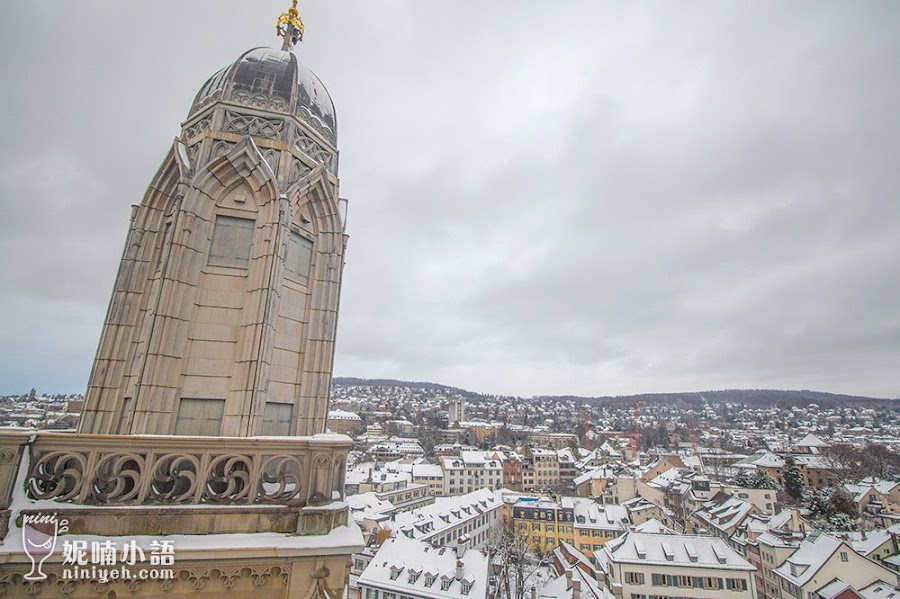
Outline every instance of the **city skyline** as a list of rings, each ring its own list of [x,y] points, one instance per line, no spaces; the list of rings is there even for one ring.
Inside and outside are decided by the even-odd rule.
[[[889,398],[900,394],[894,371],[900,359],[899,206],[892,200],[900,185],[894,158],[900,127],[894,108],[900,101],[900,14],[891,3],[722,6],[679,4],[533,6],[519,11],[513,3],[429,5],[401,2],[379,5],[306,2],[299,5],[308,31],[296,54],[324,80],[337,102],[342,191],[351,200],[347,268],[338,333],[335,375],[434,381],[485,393],[606,395],[727,388],[793,388]],[[132,206],[136,204],[204,78],[252,46],[279,46],[272,27],[283,1],[135,5],[113,11],[99,2],[53,6],[15,3],[1,26],[7,98],[0,166],[2,268],[8,287],[2,298],[0,392],[84,392]],[[61,22],[48,40],[41,28]]]

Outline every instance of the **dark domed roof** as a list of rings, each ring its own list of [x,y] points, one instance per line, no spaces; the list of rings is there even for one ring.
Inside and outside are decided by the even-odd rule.
[[[263,48],[255,48],[244,53],[233,63],[215,73],[203,86],[197,95],[190,111],[189,117],[214,101],[229,101],[271,111],[291,113],[310,125],[332,143],[336,144],[336,122],[334,106],[328,91],[317,76],[302,64],[292,52]]]

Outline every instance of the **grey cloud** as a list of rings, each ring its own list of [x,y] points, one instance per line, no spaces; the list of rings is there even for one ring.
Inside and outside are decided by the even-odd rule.
[[[717,4],[701,3],[429,3],[395,0],[388,2],[303,3],[308,34],[299,54],[324,80],[337,104],[343,194],[350,198],[350,234],[336,362],[337,374],[432,380],[490,392],[602,394],[747,386],[805,388],[889,396],[900,393],[893,370],[900,361],[900,203],[896,149],[900,140],[900,15],[894,2]],[[137,202],[204,78],[248,47],[271,44],[270,21],[283,7],[280,2],[177,2],[170,0],[112,10],[103,2],[48,6],[17,1],[0,27],[8,108],[1,117],[6,136],[0,147],[0,258],[8,290],[3,297],[0,343],[8,359],[0,372],[0,392],[40,387],[78,391],[86,379],[127,224],[129,204]],[[69,22],[56,45],[34,37],[41,23],[58,12]],[[130,20],[141,24],[137,36],[121,25]]]

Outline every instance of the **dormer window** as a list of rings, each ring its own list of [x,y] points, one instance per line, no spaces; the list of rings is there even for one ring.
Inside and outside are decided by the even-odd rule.
[[[399,576],[403,569],[403,567],[391,566],[390,571],[391,569],[390,578],[392,580],[396,580]]]
[[[450,577],[444,576],[441,581],[441,589],[447,591],[445,590],[449,590],[452,580]]]
[[[433,584],[435,579],[435,575],[431,573],[426,573],[425,576],[425,586],[430,588]]]
[[[473,584],[469,581],[465,580],[461,582],[461,591],[463,595],[468,595],[471,589],[472,585]]]
[[[409,570],[408,575],[408,582],[411,584],[415,584],[421,573],[420,571],[413,570]]]

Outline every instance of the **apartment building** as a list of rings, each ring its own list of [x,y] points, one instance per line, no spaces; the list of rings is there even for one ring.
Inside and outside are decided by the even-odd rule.
[[[594,556],[608,589],[619,599],[679,598],[702,599],[755,599],[754,566],[736,552],[721,539],[706,536],[659,534],[630,532],[620,538],[608,543]]]
[[[557,487],[560,483],[560,467],[557,453],[553,450],[531,447],[526,445],[522,452],[526,462],[523,464],[522,483],[524,490],[545,490]]]
[[[836,580],[855,589],[862,589],[878,582],[893,586],[898,585],[898,574],[859,554],[846,542],[830,534],[815,532],[807,537],[791,555],[773,571],[779,580],[782,599],[804,599],[815,598],[824,587],[834,584]]]
[[[565,542],[570,544],[589,556],[600,550],[605,543],[620,536],[626,532],[630,523],[627,510],[624,506],[598,504],[588,499],[569,497],[562,497],[557,500],[534,497],[518,497],[509,509],[515,527],[522,534],[527,535],[532,546],[540,553],[549,553]]]
[[[391,522],[384,522],[381,526],[391,529],[396,537],[400,535],[426,542],[437,546],[455,543],[457,539],[465,535],[470,539],[470,547],[481,548],[489,541],[491,528],[501,519],[502,501],[493,493],[485,488],[465,495],[437,498],[432,504],[416,510],[399,514]]]
[[[502,487],[503,479],[503,466],[501,460],[490,453],[478,451],[462,451],[459,458],[442,458],[443,478],[443,495],[457,495],[470,493],[476,490],[485,488],[496,491]]]

